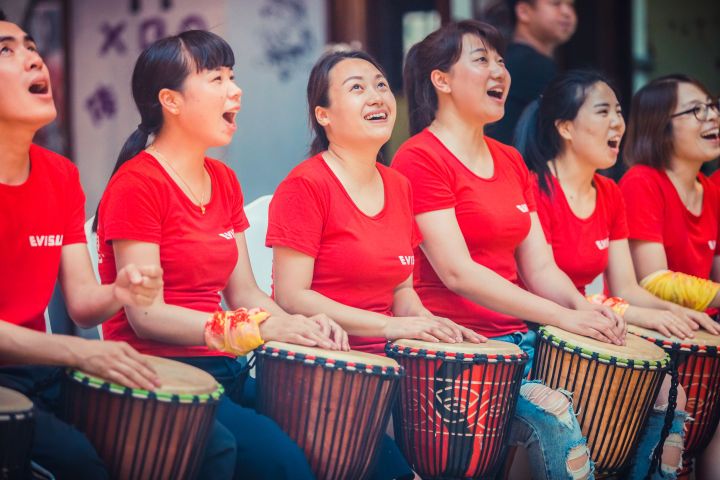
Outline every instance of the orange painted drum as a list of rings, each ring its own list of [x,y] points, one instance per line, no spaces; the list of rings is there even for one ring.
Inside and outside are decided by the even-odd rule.
[[[396,441],[415,471],[424,479],[492,477],[501,469],[507,435],[519,393],[523,370],[529,358],[515,344],[490,340],[482,344],[461,343],[445,344],[399,339],[386,346],[387,354],[405,368],[406,374],[401,381],[400,395],[393,414]]]
[[[598,477],[622,475],[628,467],[638,444],[643,427],[653,405],[669,363],[669,358],[663,350],[634,335],[626,335],[626,345],[620,346],[599,341],[569,332],[553,326],[540,327],[531,377],[540,380],[550,388],[571,392],[577,418],[595,463]]]

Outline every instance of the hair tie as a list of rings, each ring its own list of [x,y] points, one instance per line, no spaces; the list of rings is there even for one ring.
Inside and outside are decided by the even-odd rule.
[[[142,123],[139,123],[136,129],[145,135],[148,136],[152,133],[150,129]]]

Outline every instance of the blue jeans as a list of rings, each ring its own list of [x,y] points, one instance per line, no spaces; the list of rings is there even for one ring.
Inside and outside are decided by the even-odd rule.
[[[561,392],[568,397],[567,408],[563,406],[560,412],[552,412],[532,401],[537,393],[555,395],[555,392],[537,382],[523,380],[508,440],[509,446],[523,446],[527,449],[533,478],[537,480],[553,480],[581,478],[583,474],[588,473],[588,478],[593,479],[594,466],[590,460],[585,439],[576,418],[567,392]],[[531,330],[526,333],[517,332],[491,339],[517,344],[528,355],[530,360],[525,369],[525,377],[529,373],[534,355],[535,342],[537,337],[535,332]],[[587,454],[588,464],[574,473],[568,469],[568,458],[576,458]]]
[[[643,431],[627,478],[631,480],[637,480],[645,478],[650,464],[653,453],[659,441],[665,418],[665,410],[660,410],[653,408],[650,413]],[[684,433],[684,427],[689,415],[684,410],[675,410],[672,423],[664,446],[672,446],[683,447]],[[651,479],[660,479],[673,480],[677,478],[677,472],[679,465],[669,467],[662,465],[652,474]]]

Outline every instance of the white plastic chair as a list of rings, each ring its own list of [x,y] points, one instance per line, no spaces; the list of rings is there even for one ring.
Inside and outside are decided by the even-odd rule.
[[[245,231],[245,235],[251,264],[256,281],[259,287],[265,292],[271,294],[272,276],[272,249],[265,247],[265,238],[267,230],[268,220],[268,208],[273,195],[266,195],[258,198],[252,202],[245,206],[245,212],[251,226]]]

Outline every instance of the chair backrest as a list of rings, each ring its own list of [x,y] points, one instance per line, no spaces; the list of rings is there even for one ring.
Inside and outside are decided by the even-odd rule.
[[[58,281],[55,287],[54,291],[46,311],[46,326],[49,333],[75,335],[90,339],[102,339],[102,330],[99,326],[86,329],[75,325],[68,313],[62,292]],[[85,230],[88,250],[95,275],[99,282],[97,244],[97,236],[92,230],[93,216],[85,224]]]
[[[245,232],[245,236],[252,268],[258,286],[265,292],[271,294],[272,276],[272,249],[265,247],[265,238],[267,230],[269,205],[273,195],[266,195],[258,198],[252,202],[245,206],[245,212],[249,220],[250,226]]]

